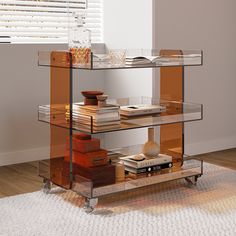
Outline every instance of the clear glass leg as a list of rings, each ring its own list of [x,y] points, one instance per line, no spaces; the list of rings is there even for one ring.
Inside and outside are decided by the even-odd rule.
[[[186,177],[185,179],[188,184],[188,186],[192,187],[190,186],[196,186],[197,182],[197,179],[201,176],[195,175],[197,176]]]
[[[43,192],[47,194],[50,193],[52,186],[52,184],[50,180],[45,178],[43,180]]]
[[[96,206],[98,202],[98,198],[85,198],[85,202],[84,207],[86,213],[91,213],[94,209]]]

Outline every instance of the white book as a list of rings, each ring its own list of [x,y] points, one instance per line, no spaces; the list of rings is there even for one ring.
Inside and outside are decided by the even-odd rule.
[[[83,101],[78,103],[74,103],[73,106],[73,110],[77,111],[80,110],[84,110],[96,113],[102,113],[118,111],[120,106],[118,105],[112,104],[108,104],[104,107],[99,108],[97,105],[84,105]]]
[[[73,112],[73,115],[78,115],[78,116],[80,115],[91,116],[95,119],[104,118],[112,118],[116,117],[118,118],[120,116],[118,111],[113,112],[101,113],[95,113],[84,111],[80,111],[76,112]]]
[[[125,165],[135,168],[141,168],[163,164],[167,163],[172,162],[172,157],[168,155],[164,154],[158,154],[158,156],[153,158],[147,158],[144,154],[140,154],[138,155],[142,155],[145,159],[141,161],[138,161],[134,160],[134,158],[136,155],[127,156],[125,157],[121,157],[120,159],[124,164]]]
[[[120,125],[118,124],[113,125],[115,124],[111,125],[97,126],[93,126],[93,132],[99,132],[112,130],[119,129],[120,127]],[[78,129],[82,131],[89,132],[91,132],[92,127],[89,125],[87,125],[79,123],[73,123],[73,127]]]
[[[87,114],[82,114],[74,115],[73,113],[73,120],[86,120],[90,121],[92,116],[93,122],[97,122],[97,123],[101,122],[116,121],[120,121],[120,116],[119,114],[117,115],[112,116],[100,117]],[[67,118],[69,118],[69,114],[67,114]]]
[[[147,115],[159,113],[166,111],[166,107],[158,105],[144,104],[139,104],[137,105],[121,106],[120,109],[120,114],[126,116],[130,116]]]
[[[94,126],[98,126],[102,127],[100,126],[113,125],[120,125],[120,120],[115,120],[113,121],[109,121],[99,122],[95,122],[94,120],[93,125]],[[74,122],[75,123],[87,125],[91,125],[91,121],[89,120],[79,119],[75,119],[77,120],[73,120]]]
[[[136,56],[132,57],[126,57],[126,65],[142,65],[153,64],[157,63],[160,58],[160,56]]]

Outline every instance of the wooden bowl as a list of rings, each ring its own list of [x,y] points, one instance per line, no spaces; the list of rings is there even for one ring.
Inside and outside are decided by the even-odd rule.
[[[97,97],[95,96],[99,95],[103,95],[104,92],[100,91],[81,91],[81,93],[85,98],[90,99],[97,99]]]

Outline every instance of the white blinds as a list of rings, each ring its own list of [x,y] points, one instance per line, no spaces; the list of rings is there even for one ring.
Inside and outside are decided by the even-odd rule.
[[[0,42],[23,43],[68,43],[68,20],[69,19],[74,22],[69,16],[74,12],[80,11],[86,8],[87,3],[87,8],[86,27],[92,31],[92,42],[102,42],[102,16],[103,12],[102,7],[102,0],[88,0],[86,4],[86,0],[0,0]],[[71,22],[69,25],[72,26]]]

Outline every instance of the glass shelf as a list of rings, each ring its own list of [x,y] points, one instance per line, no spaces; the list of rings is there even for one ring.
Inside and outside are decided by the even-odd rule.
[[[85,197],[94,198],[105,195],[128,190],[159,183],[166,182],[179,179],[196,176],[201,176],[203,173],[203,162],[201,161],[192,159],[188,156],[184,155],[183,162],[179,160],[174,158],[181,154],[172,152],[173,160],[173,167],[164,169],[158,171],[145,173],[141,174],[135,174],[127,172],[123,181],[115,181],[111,184],[101,184],[97,187],[92,180],[83,176],[77,174],[76,171],[77,165],[73,164],[72,190],[80,194]],[[54,184],[70,188],[69,167],[69,162],[65,161],[63,157],[61,157],[48,160],[40,161],[39,166],[39,172],[40,176],[45,178],[52,179],[54,178]],[[136,145],[134,146],[126,147],[119,149],[108,151],[108,155],[110,160],[110,165],[115,166],[118,161],[120,157],[122,157],[139,153],[143,145]]]
[[[146,57],[151,56],[157,58],[155,63],[151,63],[139,65],[115,65],[111,63],[109,59],[109,55],[107,51],[98,51],[100,52],[93,51],[90,56],[90,63],[85,65],[78,65],[74,64],[70,65],[70,53],[67,51],[54,51],[53,54],[48,51],[40,51],[38,54],[38,66],[44,66],[66,68],[78,69],[89,70],[98,70],[121,69],[127,69],[150,68],[162,67],[181,66],[198,66],[202,65],[203,61],[203,52],[200,50],[165,50],[149,49],[151,50],[143,49],[138,50],[126,50],[126,57],[135,57],[139,56]],[[50,62],[52,58],[53,63]]]
[[[156,105],[160,105],[166,108],[164,112],[148,115],[135,116],[131,118],[125,118],[121,116],[120,121],[114,125],[103,125],[97,126],[96,122],[92,116],[80,115],[75,118],[74,115],[75,110],[72,111],[73,117],[73,121],[71,125],[70,122],[68,112],[68,105],[62,104],[55,106],[51,107],[48,105],[43,105],[39,106],[38,115],[38,120],[44,122],[60,127],[70,129],[93,134],[110,132],[140,128],[163,125],[164,124],[171,124],[175,123],[195,121],[203,119],[203,108],[201,104],[187,103],[178,102],[172,101],[161,101],[157,99],[153,99],[144,97],[140,97],[138,98],[110,99],[107,103],[123,106],[142,104],[149,105],[149,104]]]
[[[75,180],[71,189],[85,197],[91,198],[95,198],[106,195],[125,191],[134,189],[146,186],[165,182],[196,176],[201,176],[203,173],[202,168],[203,170],[203,161],[195,160],[184,160],[184,164],[182,166],[177,164],[170,168],[155,172],[144,174],[130,174],[126,175],[125,180],[121,182],[117,182],[113,184],[104,186],[97,187],[93,187],[93,182],[90,180],[78,175],[75,176]]]

